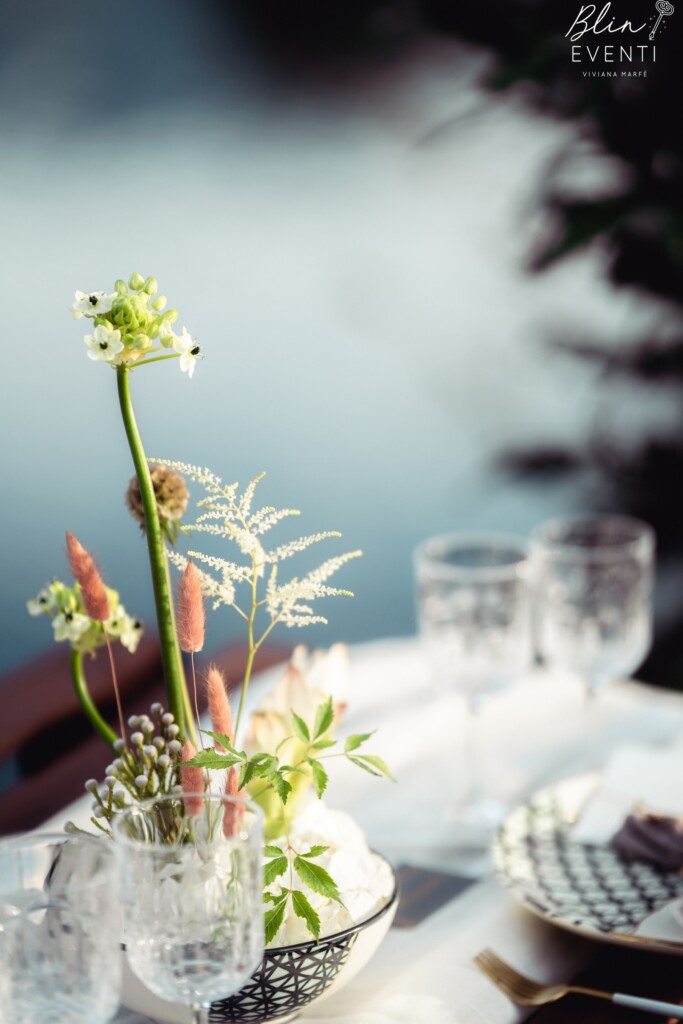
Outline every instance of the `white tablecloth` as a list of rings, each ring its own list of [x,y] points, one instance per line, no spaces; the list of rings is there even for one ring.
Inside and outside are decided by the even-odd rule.
[[[388,640],[351,648],[352,667],[344,732],[378,730],[371,748],[388,762],[399,784],[377,779],[345,763],[336,764],[326,798],[328,805],[349,811],[364,828],[370,844],[394,863],[462,871],[445,808],[455,798],[463,772],[461,765],[464,708],[457,697],[435,690],[416,640]],[[413,929],[393,929],[363,973],[335,997],[299,1017],[303,1024],[447,1024],[511,1024],[524,1016],[474,969],[470,959],[488,945],[540,980],[567,979],[594,955],[595,945],[546,924],[519,908],[489,875]],[[579,682],[538,672],[488,701],[480,723],[484,767],[491,792],[510,803],[518,802],[541,784],[585,769],[585,722],[583,693]],[[634,741],[661,746],[676,742],[683,734],[683,697],[629,681],[612,685],[600,698],[596,744],[603,759],[621,743]],[[48,824],[60,824],[66,817],[87,818],[87,803],[81,801]],[[143,1019],[122,1011],[116,1024],[138,1024]],[[253,698],[274,678],[270,672],[255,682]]]

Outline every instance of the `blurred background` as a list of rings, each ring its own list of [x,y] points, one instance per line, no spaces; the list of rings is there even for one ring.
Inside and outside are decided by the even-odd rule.
[[[23,664],[53,645],[48,621],[29,619],[24,604],[49,578],[66,575],[65,529],[96,552],[107,582],[119,590],[128,609],[151,624],[153,609],[143,542],[122,501],[132,471],[110,369],[86,359],[82,326],[68,312],[75,290],[107,290],[134,271],[153,275],[207,355],[190,381],[168,362],[133,375],[136,408],[148,454],[208,465],[226,480],[246,482],[263,469],[262,502],[303,509],[277,538],[335,528],[345,536],[326,545],[325,556],[359,546],[366,554],[336,578],[357,597],[326,602],[330,626],[279,639],[321,644],[411,633],[415,629],[411,553],[418,540],[443,530],[500,529],[522,534],[550,514],[583,509],[619,510],[642,516],[656,526],[660,547],[656,645],[640,677],[665,685],[683,686],[683,533],[680,529],[683,398],[683,141],[679,109],[683,69],[673,50],[679,30],[672,17],[645,78],[589,78],[570,59],[566,33],[578,10],[576,1],[348,0],[315,4],[299,0],[148,0],[143,4],[33,1],[5,9],[0,40],[0,279],[3,285],[3,533],[0,674]],[[225,609],[210,619],[208,647],[222,647],[241,633]],[[627,15],[652,20],[654,3],[633,1]]]

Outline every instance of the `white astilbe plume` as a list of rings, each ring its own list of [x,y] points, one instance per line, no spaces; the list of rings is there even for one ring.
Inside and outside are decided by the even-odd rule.
[[[283,519],[300,514],[298,510],[266,506],[251,512],[257,486],[265,474],[261,474],[251,481],[240,495],[237,482],[226,486],[211,470],[185,463],[154,458],[149,461],[175,471],[201,485],[208,494],[196,503],[201,512],[195,522],[181,527],[181,532],[188,534],[201,533],[222,538],[235,544],[247,561],[243,564],[193,550],[188,553],[195,564],[200,563],[208,569],[198,569],[204,594],[213,601],[213,608],[225,605],[235,608],[244,619],[248,617],[237,603],[236,586],[243,583],[255,588],[258,579],[264,576],[266,564],[272,566],[267,580],[265,597],[257,606],[263,605],[271,620],[267,633],[278,622],[293,628],[328,621],[316,613],[310,605],[316,598],[334,596],[353,596],[352,592],[327,585],[327,580],[350,560],[361,555],[360,551],[349,552],[329,559],[319,567],[300,578],[295,577],[283,583],[278,582],[277,564],[316,544],[342,535],[334,531],[318,532],[267,550],[259,538]],[[172,549],[168,555],[173,564],[182,571],[187,563],[187,558]]]

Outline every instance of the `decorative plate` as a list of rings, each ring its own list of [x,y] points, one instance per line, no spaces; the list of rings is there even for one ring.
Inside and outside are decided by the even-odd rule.
[[[515,809],[501,826],[493,845],[493,860],[499,880],[526,908],[556,925],[594,939],[683,954],[683,930],[667,906],[683,895],[683,876],[675,872],[660,870],[642,861],[625,862],[610,847],[582,844],[570,838],[571,826],[596,783],[596,776],[579,776],[539,791],[525,804]]]

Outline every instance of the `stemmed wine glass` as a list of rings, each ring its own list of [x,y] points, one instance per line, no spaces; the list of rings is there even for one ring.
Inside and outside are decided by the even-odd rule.
[[[636,518],[614,515],[564,517],[544,522],[532,533],[531,545],[536,597],[536,626],[538,650],[546,664],[570,670],[583,679],[586,691],[587,730],[590,738],[594,730],[595,697],[610,679],[631,675],[643,661],[652,643],[652,597],[654,574],[655,535],[651,527]],[[586,751],[593,758],[596,751]]]
[[[263,956],[262,813],[255,804],[222,794],[206,792],[155,798],[122,811],[114,821],[115,844],[122,870],[124,923],[123,933],[129,964],[136,975],[158,997],[192,1007],[195,1024],[206,1024],[212,1000],[231,996],[241,988],[259,964]]]
[[[2,1018],[20,1024],[63,1024],[104,1024],[114,1016],[119,1006],[120,972],[120,914],[117,866],[111,842],[90,837],[43,833],[6,840],[0,843],[0,1002]]]
[[[485,792],[479,762],[477,721],[483,698],[519,678],[532,662],[532,601],[527,546],[523,540],[504,534],[478,534],[457,533],[430,538],[417,548],[414,554],[419,624],[426,651],[437,679],[463,694],[469,714],[467,733],[469,768],[469,791],[453,815],[461,833],[462,845],[483,848],[504,811],[502,805]]]

